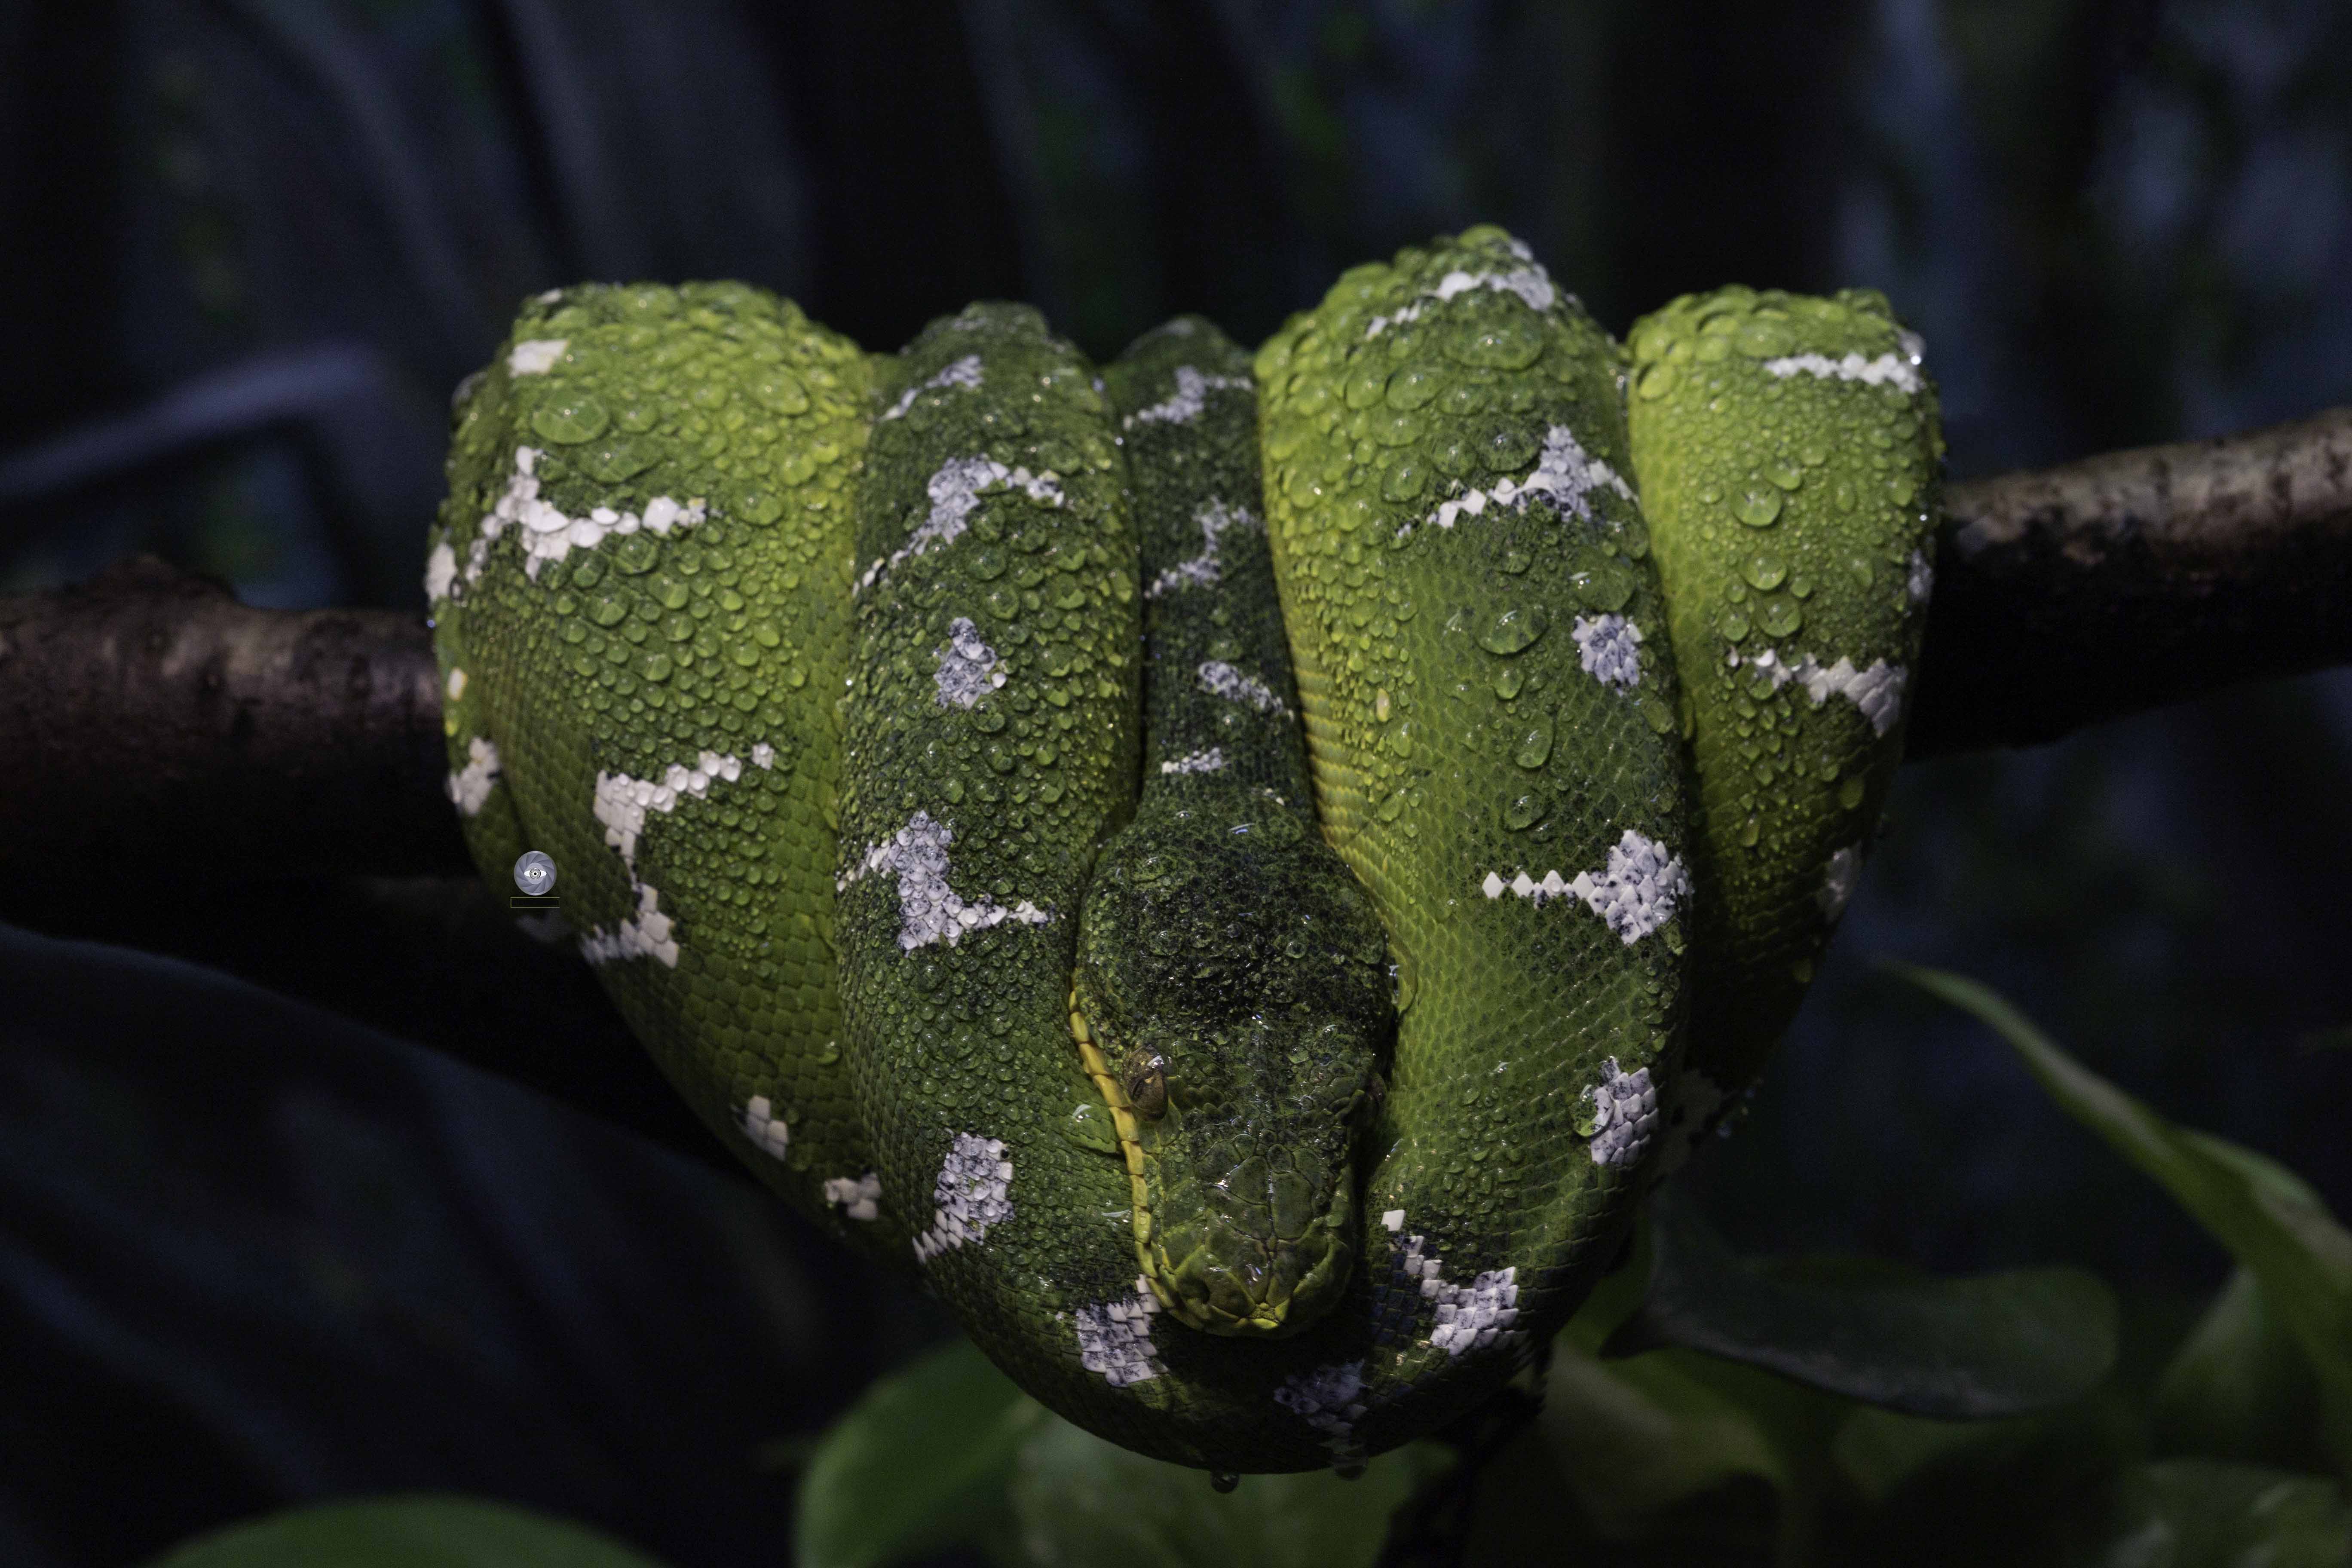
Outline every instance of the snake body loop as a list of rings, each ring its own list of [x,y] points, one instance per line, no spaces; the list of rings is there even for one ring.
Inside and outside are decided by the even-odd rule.
[[[568,289],[534,300],[460,407],[426,576],[446,686],[452,798],[494,886],[526,848],[551,854],[572,934],[673,1082],[779,1193],[848,1242],[921,1272],[994,1361],[1054,1410],[1137,1450],[1226,1473],[1344,1466],[1426,1433],[1485,1398],[1554,1331],[1613,1255],[1635,1200],[1753,1080],[1850,894],[1898,751],[1905,682],[1916,657],[1940,437],[1916,347],[1874,295],[1812,300],[1736,289],[1675,301],[1616,346],[1508,235],[1479,228],[1350,272],[1249,359],[1197,321],[1149,333],[1102,377],[1026,308],[988,304],[935,322],[899,355],[867,356],[770,296],[735,285]]]
[[[1393,1024],[1384,935],[1367,898],[1319,835],[1265,529],[1249,359],[1206,322],[1185,318],[1143,338],[1108,371],[1108,391],[1125,436],[1146,600],[1146,751],[1138,817],[1108,845],[1090,881],[1081,930],[1075,1016],[1082,1055],[1110,1108],[1131,1176],[1139,1263],[1156,1300],[1184,1325],[1215,1333],[1294,1334],[1340,1301],[1356,1259],[1360,1140],[1377,1112]]]

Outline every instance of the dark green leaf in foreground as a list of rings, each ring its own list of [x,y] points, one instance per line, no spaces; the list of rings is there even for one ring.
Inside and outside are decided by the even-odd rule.
[[[1349,1482],[1329,1472],[1245,1478],[1231,1494],[1215,1493],[1205,1472],[1137,1456],[1070,1426],[1024,1396],[966,1341],[957,1341],[877,1384],[825,1436],[802,1480],[795,1545],[800,1568],[878,1568],[958,1542],[980,1544],[1001,1561],[1071,1565],[1234,1565],[1237,1568],[1346,1568],[1375,1560],[1396,1507],[1451,1462],[1444,1447],[1422,1443],[1373,1460],[1360,1479]]]
[[[1023,1446],[1012,1492],[1024,1562],[1052,1568],[1369,1568],[1381,1551],[1392,1514],[1420,1486],[1442,1473],[1452,1460],[1445,1448],[1423,1442],[1374,1458],[1357,1480],[1344,1480],[1330,1471],[1244,1477],[1231,1493],[1217,1494],[1204,1472],[1138,1456],[1056,1419],[1042,1426]]]
[[[2101,1568],[2344,1568],[2352,1563],[2352,1513],[2347,1510],[2340,1488],[2330,1480],[2242,1465],[2200,1460],[2175,1460],[2137,1467],[2124,1477],[2108,1540],[2088,1560]]]
[[[2235,1269],[2195,1329],[2178,1348],[2156,1389],[2150,1418],[2153,1438],[2160,1453],[2236,1460],[2294,1469],[2325,1469],[2329,1460],[2319,1447],[2320,1409],[2310,1362],[2268,1302],[2259,1280],[2243,1267]]]
[[[152,1563],[150,1568],[660,1568],[656,1560],[577,1525],[507,1505],[473,1498],[426,1495],[328,1504],[300,1509],[232,1526],[184,1544]]]
[[[803,1568],[877,1568],[956,1542],[1001,1540],[1009,1523],[1004,1512],[1006,1489],[1023,1440],[1051,1418],[990,1363],[969,1341],[959,1339],[873,1384],[826,1434],[801,1481],[794,1535],[794,1561]]]
[[[1905,965],[1888,967],[1937,997],[1976,1016],[2006,1039],[2054,1100],[2162,1186],[2259,1281],[2266,1307],[2276,1313],[2310,1363],[2320,1390],[2329,1447],[2347,1474],[2352,1474],[2352,1235],[2335,1220],[2306,1186],[2265,1157],[2204,1134],[2177,1128],[2153,1110],[2076,1063],[1998,994],[1961,976]]]
[[[1666,1510],[1696,1499],[1715,1499],[1740,1483],[1769,1492],[1764,1535],[1770,1535],[1769,1513],[1800,1479],[1788,1449],[1801,1443],[1804,1413],[1770,1398],[1756,1399],[1753,1384],[1776,1383],[1778,1391],[1802,1396],[1803,1391],[1739,1368],[1670,1352],[1622,1363],[1603,1363],[1564,1334],[1554,1349],[1540,1425],[1550,1455],[1584,1514],[1603,1536],[1625,1541],[1646,1534]],[[1523,1506],[1549,1507],[1549,1500],[1530,1499]],[[1719,1370],[1741,1374],[1730,1381],[1713,1375]]]
[[[1755,1260],[1739,1258],[1710,1229],[1691,1205],[1668,1192],[1654,1207],[1650,1289],[1638,1310],[1601,1347],[1603,1357],[1625,1357],[1664,1347],[1684,1347],[1767,1369],[1820,1389],[1877,1406],[1948,1419],[1983,1419],[2020,1415],[2068,1403],[2095,1386],[2115,1363],[2117,1312],[2111,1292],[2096,1277],[2073,1268],[2041,1268],[1958,1279],[1926,1277],[1893,1265],[1864,1260]]]

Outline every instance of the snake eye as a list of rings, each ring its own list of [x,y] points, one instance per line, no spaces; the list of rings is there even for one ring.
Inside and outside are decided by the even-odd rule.
[[[1387,1092],[1385,1079],[1381,1073],[1373,1072],[1368,1081],[1364,1121],[1367,1127],[1377,1122],[1384,1108]]]
[[[1131,1059],[1124,1075],[1123,1087],[1129,1104],[1139,1115],[1156,1119],[1164,1113],[1167,1103],[1167,1087],[1163,1065],[1157,1057],[1139,1056]]]

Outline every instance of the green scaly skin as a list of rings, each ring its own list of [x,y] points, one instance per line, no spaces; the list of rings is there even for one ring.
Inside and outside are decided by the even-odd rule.
[[[1816,299],[1735,288],[1679,299],[1634,326],[1629,412],[1633,461],[1670,608],[1673,646],[1688,704],[1701,834],[1693,868],[1699,891],[1688,1077],[1677,1096],[1685,1135],[1695,1135],[1756,1078],[1796,1011],[1860,872],[1902,752],[1902,712],[1925,627],[1943,448],[1934,391],[1917,367],[1921,349],[1874,290]]]
[[[1490,227],[1349,271],[1314,312],[1293,320],[1256,356],[1270,529],[1327,837],[1373,894],[1401,969],[1401,1018],[1391,1089],[1365,1200],[1373,1275],[1421,1273],[1438,1291],[1472,1292],[1453,1315],[1507,1301],[1466,1346],[1415,1307],[1406,1332],[1382,1342],[1367,1369],[1388,1396],[1359,1426],[1378,1446],[1403,1426],[1423,1431],[1483,1395],[1573,1309],[1611,1258],[1635,1195],[1656,1119],[1655,1084],[1679,1054],[1688,828],[1663,607],[1628,470],[1612,344],[1505,234]]]
[[[431,566],[456,794],[483,874],[500,889],[525,847],[555,855],[562,910],[617,1002],[679,1089],[780,1193],[846,1240],[921,1270],[996,1363],[1059,1414],[1139,1451],[1216,1470],[1282,1471],[1349,1463],[1425,1434],[1493,1392],[1582,1299],[1663,1156],[1754,1070],[1828,931],[1822,894],[1841,848],[1865,841],[1898,744],[1833,672],[1916,657],[1909,554],[1934,504],[1933,394],[1767,367],[1772,358],[1904,353],[1881,304],[1726,293],[1668,307],[1634,335],[1630,404],[1618,351],[1502,232],[1485,228],[1352,271],[1255,356],[1258,457],[1248,455],[1245,391],[1214,387],[1189,417],[1120,421],[1169,402],[1176,368],[1237,378],[1238,353],[1198,324],[1149,334],[1102,385],[1030,310],[989,305],[934,324],[901,355],[871,357],[750,288],[577,289],[535,301],[461,405]],[[1294,728],[1184,679],[1214,659],[1292,701],[1247,529],[1223,531],[1218,592],[1145,590],[1202,549],[1197,506],[1259,482],[1320,828],[1381,920],[1400,1010],[1385,1102],[1361,1147],[1346,1132],[1386,1026],[1374,941],[1349,931],[1349,882],[1309,852]],[[1151,1125],[1118,1109],[1132,1057],[1163,1061],[1176,1115]],[[1759,476],[1781,497],[1775,520],[1726,524]],[[1202,1332],[1171,1306],[1212,1320],[1277,1319],[1282,1333]],[[1213,745],[1231,747],[1228,770],[1160,772]],[[1145,605],[1151,606],[1149,750],[1143,730]],[[1259,1258],[1290,1296],[1238,1283]],[[1271,1136],[1295,1180],[1243,1143]],[[1227,1121],[1219,1093],[1269,1102]]]
[[[1076,1016],[1085,1062],[1107,1100],[1130,1173],[1139,1265],[1159,1302],[1187,1326],[1222,1333],[1296,1333],[1340,1300],[1356,1255],[1357,1145],[1381,1093],[1379,1073],[1393,1032],[1383,932],[1360,888],[1319,837],[1264,526],[1249,357],[1206,322],[1188,317],[1145,336],[1108,371],[1108,394],[1125,433],[1146,594],[1146,751],[1138,817],[1108,845],[1089,886],[1080,931]]]
[[[834,949],[834,793],[840,750],[834,706],[848,668],[852,500],[870,419],[869,369],[855,346],[761,290],[722,285],[567,289],[525,304],[506,349],[460,393],[448,462],[449,493],[430,542],[428,574],[454,780],[489,777],[477,743],[496,748],[495,779],[460,803],[462,826],[486,880],[505,892],[516,857],[535,847],[556,859],[561,910],[634,1030],[694,1109],[780,1194],[845,1241],[888,1245],[856,1194],[873,1164],[844,1060]],[[585,521],[598,542],[574,544],[560,519]]]
[[[1140,735],[1140,594],[1124,460],[1091,367],[1025,306],[990,304],[934,322],[885,368],[858,503],[856,644],[846,693],[839,856],[841,984],[860,1115],[874,1135],[884,1210],[915,1240],[908,1255],[990,1356],[1059,1407],[1086,1406],[1102,1384],[1083,1368],[1071,1313],[1137,1294],[1127,1173],[1064,1131],[1072,1107],[1093,1097],[1067,1024],[1080,900],[1097,852],[1134,809]]]

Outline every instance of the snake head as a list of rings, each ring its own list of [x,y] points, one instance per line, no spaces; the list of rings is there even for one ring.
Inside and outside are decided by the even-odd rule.
[[[1281,1335],[1302,1330],[1339,1299],[1357,1253],[1359,1151],[1384,1100],[1381,1072],[1395,1026],[1385,978],[1385,939],[1361,889],[1319,838],[1277,806],[1229,823],[1222,812],[1145,813],[1105,850],[1082,913],[1076,991],[1087,1067],[1110,1105],[1133,1182],[1139,1261],[1156,1295],[1179,1321],[1213,1333]]]

